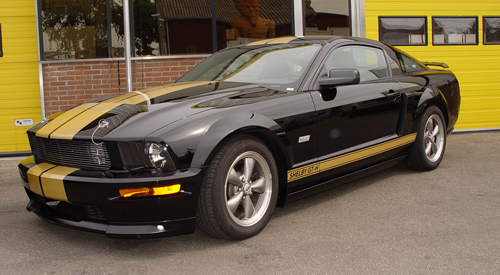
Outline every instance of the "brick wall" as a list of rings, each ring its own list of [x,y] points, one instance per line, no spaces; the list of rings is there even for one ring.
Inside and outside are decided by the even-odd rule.
[[[45,104],[46,116],[62,111],[81,103],[93,99],[115,95],[127,92],[126,72],[125,61],[111,60],[105,60],[101,61],[91,61],[56,63],[49,63],[43,64],[43,72]],[[132,69],[133,90],[137,90],[171,83],[188,70],[203,60],[203,57],[197,58],[182,58],[142,60],[133,60],[131,65]]]

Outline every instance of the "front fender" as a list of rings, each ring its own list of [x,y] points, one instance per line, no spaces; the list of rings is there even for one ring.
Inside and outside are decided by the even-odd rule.
[[[192,167],[201,167],[209,164],[208,162],[211,155],[221,143],[225,139],[233,134],[240,132],[247,132],[251,131],[265,135],[273,141],[279,147],[282,152],[287,152],[284,143],[279,137],[286,137],[285,133],[281,126],[271,119],[260,114],[248,112],[232,113],[229,115],[225,112],[217,112],[217,113],[202,117],[196,116],[185,118],[180,122],[163,128],[146,138],[148,141],[165,142],[172,150],[179,161],[179,169],[182,170]],[[285,157],[287,164],[290,157],[290,153],[285,153]]]
[[[252,132],[264,135],[272,140],[280,148],[281,152],[284,152],[287,163],[291,156],[286,153],[285,145],[277,136],[285,136],[285,133],[281,126],[271,119],[262,115],[254,113],[239,113],[223,117],[218,120],[212,125],[208,129],[203,137],[200,141],[191,163],[192,167],[199,167],[208,165],[212,154],[216,153],[217,149],[223,145],[224,141],[230,136],[237,133],[248,133]]]

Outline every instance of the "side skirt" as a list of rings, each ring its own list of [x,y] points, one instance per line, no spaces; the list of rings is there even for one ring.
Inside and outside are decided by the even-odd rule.
[[[286,198],[285,204],[287,204],[301,199],[324,191],[349,182],[363,178],[367,176],[386,169],[395,166],[403,161],[408,155],[404,155],[381,163],[380,163],[358,171],[336,178],[332,179],[298,191],[288,194]]]

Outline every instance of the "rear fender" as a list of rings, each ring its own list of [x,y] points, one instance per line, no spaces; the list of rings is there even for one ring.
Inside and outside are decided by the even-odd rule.
[[[434,105],[440,109],[444,116],[446,125],[448,125],[449,119],[449,114],[447,106],[446,101],[443,94],[436,88],[432,89],[428,87],[424,92],[421,97],[419,101],[417,109],[414,113],[412,130],[413,132],[417,131],[418,123],[417,123],[420,119],[423,113],[430,105]]]

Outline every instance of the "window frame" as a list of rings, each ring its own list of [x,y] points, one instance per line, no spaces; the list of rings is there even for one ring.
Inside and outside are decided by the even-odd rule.
[[[482,18],[483,30],[482,28],[483,34],[483,44],[486,45],[500,45],[500,40],[495,42],[487,42],[486,39],[486,32],[485,27],[486,29],[486,23],[485,25],[486,20],[491,18],[500,19],[500,15],[498,16],[483,16]],[[500,32],[500,29],[499,30]]]
[[[382,48],[375,45],[359,44],[342,44],[329,50],[321,64],[318,68],[319,73],[317,79],[319,79],[322,75],[321,76],[321,71],[326,68],[325,64],[326,64],[330,56],[332,55],[334,51],[344,48],[353,47],[358,47],[366,49],[375,49],[381,51],[386,67],[387,76],[381,77],[374,79],[364,80],[360,80],[360,83],[370,83],[374,81],[376,81],[393,78],[393,74],[392,70],[390,66],[390,62],[388,59],[388,53]],[[358,65],[358,69],[360,64],[356,64]]]
[[[385,43],[396,46],[427,46],[429,45],[428,28],[428,20],[427,16],[379,16],[378,19],[378,38],[380,42]],[[382,41],[381,32],[382,19],[424,19],[424,36],[425,42],[422,44],[409,44],[411,43],[403,44],[387,42]]]
[[[433,16],[431,17],[432,37],[432,45],[435,46],[475,46],[479,45],[479,17],[477,16]],[[437,43],[436,44],[434,34],[435,36],[434,29],[434,20],[437,19],[474,19],[476,20],[475,35],[475,39],[476,39],[475,43]]]

